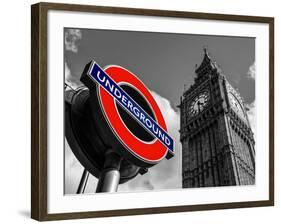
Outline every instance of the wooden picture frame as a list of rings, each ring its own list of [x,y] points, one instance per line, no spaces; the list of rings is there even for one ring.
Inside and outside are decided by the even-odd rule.
[[[31,146],[31,187],[31,218],[41,221],[67,219],[72,219],[117,216],[164,213],[210,210],[232,208],[242,208],[251,207],[270,206],[274,206],[274,18],[268,17],[215,14],[175,11],[170,11],[143,9],[109,7],[85,5],[80,5],[49,3],[39,3],[31,6],[31,38],[32,42],[31,49],[31,89],[31,133],[32,137]],[[109,14],[114,15],[119,14],[137,16],[144,16],[172,18],[183,18],[216,21],[239,22],[266,24],[269,26],[269,111],[269,181],[268,200],[263,200],[223,203],[199,204],[193,205],[154,207],[108,210],[58,213],[48,213],[48,206],[48,132],[47,128],[48,124],[47,114],[48,110],[48,86],[47,63],[48,57],[47,53],[48,45],[48,11],[59,11],[97,13]]]

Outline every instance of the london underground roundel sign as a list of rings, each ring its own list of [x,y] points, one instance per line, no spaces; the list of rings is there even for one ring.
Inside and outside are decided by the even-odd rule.
[[[97,95],[103,115],[112,131],[119,141],[124,146],[124,150],[129,152],[135,158],[141,162],[153,164],[157,163],[166,157],[168,159],[174,155],[174,142],[167,132],[166,124],[162,114],[155,100],[147,88],[134,74],[122,67],[113,65],[102,69],[96,62],[92,61],[88,68],[87,75],[95,85],[97,90]]]

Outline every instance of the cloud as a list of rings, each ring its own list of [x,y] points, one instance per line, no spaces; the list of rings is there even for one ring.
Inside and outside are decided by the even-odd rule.
[[[181,188],[182,181],[181,162],[181,145],[179,141],[180,117],[179,113],[172,108],[171,103],[167,99],[152,91],[151,92],[159,107],[165,119],[168,130],[168,132],[174,140],[176,144],[175,147],[175,156],[168,160],[164,159],[158,164],[149,169],[147,173],[143,175],[139,175],[134,179],[126,183],[119,185],[118,192],[123,191],[151,190],[172,189]]]
[[[71,72],[69,67],[67,63],[65,61],[65,80],[68,81],[71,79]]]
[[[76,158],[72,152],[66,140],[65,141],[65,179],[64,184],[65,182],[64,189],[65,194],[72,194],[76,193],[80,179],[84,169],[80,163]]]
[[[255,62],[253,62],[249,67],[247,72],[245,75],[241,76],[241,78],[239,81],[238,86],[239,92],[244,99],[247,104],[248,104],[252,103],[255,99],[255,75],[256,71],[255,66]]]
[[[252,130],[254,134],[254,138],[256,138],[256,106],[255,99],[251,99],[253,100],[249,102],[251,103],[246,104],[247,111],[248,117],[250,124]],[[251,80],[254,84],[255,86],[255,75],[256,71],[255,62],[253,62],[249,67],[246,78],[249,80]],[[248,87],[248,92],[249,90],[249,85]]]
[[[256,138],[256,104],[254,100],[252,103],[246,105],[247,109],[248,118],[250,123],[251,128],[254,134],[254,138]]]
[[[81,39],[82,38],[82,34],[81,30],[77,29],[66,29],[65,34],[65,48],[68,52],[69,51],[76,53],[78,52],[77,41]]]
[[[82,34],[81,30],[77,29],[66,29],[65,32],[65,51],[69,51],[75,53],[79,52],[78,51],[78,49],[77,42],[82,38]],[[81,83],[79,81],[79,77],[78,77],[74,74],[72,74],[69,65],[71,65],[71,63],[66,63],[69,62],[67,57],[65,57],[65,72],[64,70],[65,76],[65,82],[73,88],[77,88]]]
[[[70,69],[67,63],[65,61],[65,69],[64,74],[65,72],[64,76],[65,74],[65,83],[72,88],[76,89],[77,87],[81,85],[80,80],[79,82],[79,78],[78,80],[77,77],[72,74]]]
[[[249,67],[247,74],[247,77],[250,78],[255,79],[255,75],[256,71],[255,62]]]
[[[71,149],[66,140],[65,141],[65,164],[64,189],[64,193],[67,194],[76,194],[81,178],[84,168],[77,159],[74,155]],[[90,174],[85,190],[84,194],[85,193],[93,193],[96,191],[96,187],[98,182],[98,179],[91,175]]]

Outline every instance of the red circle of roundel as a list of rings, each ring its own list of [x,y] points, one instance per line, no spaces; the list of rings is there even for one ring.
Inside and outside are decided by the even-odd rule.
[[[166,155],[168,149],[156,138],[150,142],[145,142],[139,139],[134,135],[130,131],[126,126],[122,120],[117,110],[115,103],[115,99],[105,90],[99,85],[99,94],[101,106],[106,118],[112,129],[115,134],[128,151],[136,157],[136,158],[146,162],[154,164],[158,162],[163,159]],[[167,128],[163,116],[156,102],[153,97],[149,91],[141,81],[133,74],[127,70],[119,66],[113,66],[108,66],[104,71],[117,83],[126,83],[134,87],[138,92],[142,94],[146,101],[150,106],[155,116],[157,123],[167,132]]]

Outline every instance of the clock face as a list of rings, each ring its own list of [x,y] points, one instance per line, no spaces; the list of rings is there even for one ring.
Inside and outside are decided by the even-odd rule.
[[[210,96],[208,91],[205,91],[201,93],[192,100],[189,107],[189,114],[190,116],[194,116],[202,111],[207,105],[209,101]]]
[[[233,110],[242,118],[245,119],[245,115],[241,104],[237,98],[236,97],[236,96],[231,93],[229,95],[229,100]]]

